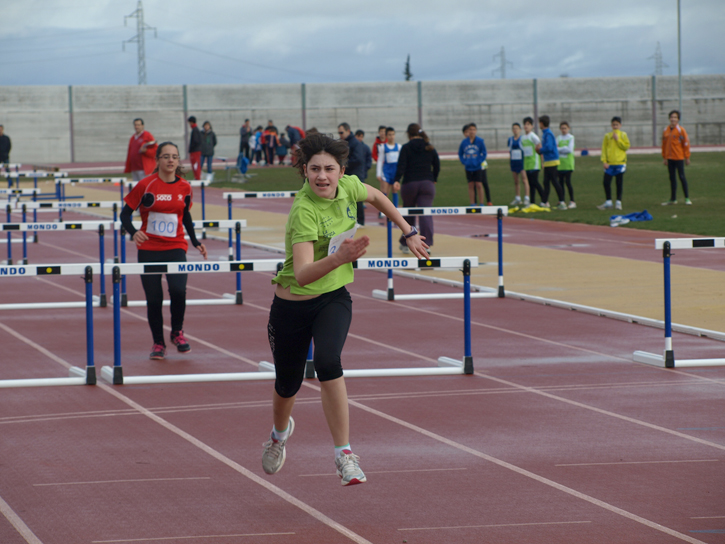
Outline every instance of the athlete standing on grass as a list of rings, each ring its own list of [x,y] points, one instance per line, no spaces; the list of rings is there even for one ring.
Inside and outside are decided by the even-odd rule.
[[[164,142],[158,146],[156,153],[157,166],[153,173],[139,182],[124,199],[125,205],[120,216],[121,223],[138,247],[138,263],[165,262],[186,262],[187,243],[185,239],[183,225],[192,243],[206,260],[207,254],[205,246],[196,239],[190,212],[192,193],[191,185],[182,177],[178,147],[171,142]],[[147,302],[147,315],[154,342],[150,356],[154,360],[164,359],[166,350],[163,332],[163,294],[161,274],[141,275]],[[171,341],[181,353],[192,350],[183,334],[183,325],[186,303],[186,290],[187,274],[167,274],[171,315]],[[142,221],[141,230],[136,230],[132,223],[131,217],[134,210],[139,210]]]
[[[268,335],[276,371],[276,377],[273,395],[273,428],[270,438],[264,445],[262,464],[266,474],[274,474],[282,468],[286,457],[286,444],[293,432],[295,425],[291,415],[297,393],[302,384],[310,341],[314,340],[314,366],[320,381],[322,406],[334,443],[336,470],[344,485],[362,483],[367,480],[359,465],[359,457],[352,453],[349,437],[349,410],[341,360],[341,354],[352,318],[352,301],[345,285],[353,281],[353,263],[365,253],[370,240],[366,235],[355,240],[357,202],[364,201],[386,214],[401,230],[411,251],[419,258],[427,258],[426,245],[416,229],[408,224],[385,195],[369,185],[361,183],[357,177],[344,174],[349,151],[348,142],[342,139],[334,140],[322,134],[312,134],[301,140],[296,151],[296,166],[306,181],[293,202],[286,226],[285,242],[286,258],[283,268],[272,281],[276,286],[268,324]]]

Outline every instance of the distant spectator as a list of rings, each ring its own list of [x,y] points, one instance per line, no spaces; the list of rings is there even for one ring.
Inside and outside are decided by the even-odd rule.
[[[191,128],[190,142],[188,151],[192,169],[195,180],[200,180],[201,176],[201,134],[198,128],[196,118],[193,116],[189,116],[188,121]]]
[[[364,182],[366,181],[369,170],[372,165],[372,155],[370,147],[364,143],[364,138],[365,134],[363,130],[358,130],[355,132],[355,136],[361,144],[363,146],[365,159],[365,164],[364,177],[360,180]]]
[[[378,161],[379,153],[379,146],[386,142],[386,135],[387,125],[380,125],[378,129],[378,134],[373,144],[372,153],[372,159],[376,162]]]
[[[662,155],[664,160],[664,164],[668,166],[671,190],[671,197],[669,201],[663,203],[663,205],[668,205],[677,204],[676,193],[677,195],[677,183],[676,174],[679,174],[680,181],[682,185],[686,205],[693,204],[689,198],[688,184],[685,175],[684,165],[690,165],[690,158],[691,154],[689,138],[687,133],[684,128],[679,125],[680,117],[680,111],[674,110],[669,113],[669,126],[664,129],[662,143]]]
[[[250,119],[245,119],[244,123],[240,129],[240,144],[239,153],[242,153],[250,161],[252,153],[251,154],[250,140],[253,134],[250,123]]]
[[[212,164],[215,146],[217,145],[217,139],[215,134],[209,121],[205,121],[203,124],[203,131],[201,134],[201,168],[203,171],[204,162],[207,161],[207,172],[212,174]]]
[[[135,132],[130,139],[128,149],[126,163],[124,173],[131,173],[133,181],[139,181],[148,175],[151,174],[156,166],[156,157],[157,143],[152,134],[145,130],[144,123],[141,118],[136,118],[133,123]]]
[[[557,142],[560,159],[560,163],[558,167],[558,174],[563,193],[565,195],[568,188],[570,200],[568,207],[570,210],[576,208],[576,206],[571,178],[575,167],[575,158],[574,154],[575,144],[574,136],[570,132],[570,124],[566,121],[560,122],[560,129],[561,135],[557,137]]]
[[[386,127],[386,141],[378,146],[378,157],[376,169],[377,177],[380,184],[380,190],[388,197],[391,190],[395,194],[399,192],[401,184],[394,182],[401,145],[395,142],[395,129],[392,127]],[[384,215],[379,215],[379,219],[384,219]]]
[[[507,144],[509,148],[510,158],[510,169],[514,180],[515,196],[514,200],[510,204],[510,206],[521,206],[522,202],[521,197],[521,185],[524,189],[524,197],[523,204],[526,208],[530,203],[530,191],[524,168],[523,152],[521,131],[521,127],[519,123],[515,122],[512,126],[512,132],[513,136],[509,137]]]
[[[294,166],[296,163],[296,155],[295,151],[299,146],[298,144],[300,140],[304,139],[306,135],[305,131],[301,128],[287,125],[285,129],[289,138],[289,145],[291,157],[291,164]]]
[[[538,191],[542,204],[544,201],[544,191],[538,180],[540,169],[540,157],[536,150],[537,146],[539,146],[541,142],[537,134],[533,131],[534,125],[534,121],[530,116],[523,119],[524,134],[521,139],[524,153],[524,168],[529,186],[530,190],[530,200],[531,204],[536,204],[536,193]]]
[[[11,149],[11,141],[9,137],[4,134],[4,126],[0,124],[0,164],[5,164],[9,163],[9,156]]]
[[[440,159],[428,136],[417,123],[413,123],[408,126],[407,131],[409,142],[402,146],[399,156],[394,182],[402,182],[400,191],[404,207],[431,207],[435,196],[437,179],[440,171]],[[433,216],[420,216],[419,221],[420,233],[422,238],[428,246],[433,246]],[[401,236],[399,240],[399,249],[405,253],[409,252],[405,238]],[[415,226],[416,216],[404,217],[411,226]]]
[[[278,145],[276,151],[278,161],[280,165],[284,164],[284,161],[290,147],[290,142],[286,136],[284,132],[278,137]]]
[[[263,127],[260,125],[255,128],[254,131],[252,142],[253,157],[258,166],[262,160],[263,144]]]
[[[357,176],[359,180],[363,180],[366,174],[365,165],[365,152],[363,147],[359,141],[353,136],[349,123],[341,123],[338,127],[338,132],[340,139],[347,140],[350,151],[347,166],[345,171],[346,175]],[[365,222],[363,202],[357,202],[357,222],[359,226],[364,226]]]
[[[468,192],[471,205],[478,203],[480,205],[486,203],[491,206],[491,199],[489,187],[487,181],[487,173],[482,167],[483,162],[486,160],[487,152],[483,138],[477,137],[477,127],[475,123],[469,123],[462,128],[464,138],[459,147],[458,155],[460,161],[464,166],[466,177],[468,184]],[[483,200],[484,190],[485,189],[486,201]]]
[[[603,183],[606,199],[604,203],[597,208],[601,210],[612,208],[611,189],[612,178],[616,177],[617,198],[614,207],[618,210],[622,210],[623,182],[623,177],[626,170],[627,157],[626,152],[631,146],[626,133],[621,130],[622,122],[621,117],[616,116],[611,119],[612,131],[605,134],[602,145],[601,155],[604,171],[604,176]]]
[[[279,143],[276,127],[270,126],[267,130],[264,136],[264,144],[267,166],[273,166],[276,153],[276,149]]]
[[[556,139],[549,127],[550,123],[550,119],[548,115],[539,116],[539,126],[542,131],[541,143],[536,150],[542,156],[544,164],[544,193],[542,207],[549,208],[549,201],[550,187],[552,184],[556,191],[559,201],[557,208],[561,210],[568,209],[564,200],[565,196],[558,180],[558,166],[560,162]]]

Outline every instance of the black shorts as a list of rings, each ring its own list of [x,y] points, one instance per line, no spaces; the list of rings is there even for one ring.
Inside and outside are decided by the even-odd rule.
[[[466,171],[466,177],[468,182],[470,183],[475,182],[479,182],[480,184],[483,180],[483,175],[484,171],[485,170],[482,169],[475,171]]]
[[[282,398],[289,398],[295,395],[302,384],[310,342],[314,339],[314,365],[320,382],[332,380],[342,377],[341,352],[345,342],[352,318],[352,303],[350,295],[345,286],[336,290],[306,301],[289,301],[275,296],[270,312],[268,327],[268,336],[276,371],[275,390]]]

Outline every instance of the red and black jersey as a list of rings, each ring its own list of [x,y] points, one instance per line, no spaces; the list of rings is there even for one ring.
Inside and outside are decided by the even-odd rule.
[[[189,248],[184,236],[183,215],[186,207],[191,208],[192,190],[191,185],[185,180],[179,177],[172,183],[166,183],[156,174],[152,174],[139,182],[124,199],[125,203],[134,210],[139,211],[142,221],[141,230],[150,238],[138,248],[153,251],[161,251],[180,248],[185,251]]]

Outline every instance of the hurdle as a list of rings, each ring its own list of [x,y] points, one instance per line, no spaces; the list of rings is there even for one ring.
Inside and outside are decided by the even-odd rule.
[[[470,293],[470,298],[505,298],[503,271],[502,220],[504,215],[508,215],[508,206],[467,206],[465,207],[401,208],[397,210],[404,216],[448,216],[453,215],[459,217],[489,215],[496,215],[497,219],[498,278],[498,288],[497,292],[479,291]],[[464,298],[464,293],[449,293],[395,294],[394,289],[392,269],[388,269],[387,291],[376,289],[372,291],[373,298],[390,301],[399,300],[427,300]],[[387,222],[388,252],[388,258],[392,258],[392,224],[389,218]]]
[[[655,249],[663,249],[664,297],[664,326],[665,346],[663,356],[643,351],[634,351],[633,356],[633,361],[665,368],[682,368],[712,366],[725,366],[725,358],[711,359],[682,359],[675,362],[675,358],[672,341],[671,286],[670,261],[673,249],[725,248],[725,238],[685,238],[681,239],[655,239]]]
[[[191,383],[229,381],[248,381],[271,380],[275,379],[275,372],[270,369],[270,363],[263,361],[259,363],[257,372],[192,374],[180,375],[124,376],[121,360],[120,304],[118,304],[121,274],[198,273],[265,271],[277,271],[282,259],[268,259],[266,260],[236,261],[213,263],[137,263],[116,265],[113,269],[114,315],[114,367],[102,366],[101,377],[104,381],[116,385],[176,383]],[[438,358],[438,367],[367,370],[345,370],[345,378],[365,377],[428,376],[473,374],[473,360],[471,352],[470,313],[470,297],[464,297],[464,355],[461,360],[445,357]],[[426,260],[412,259],[397,259],[395,263],[390,263],[388,259],[363,258],[351,263],[356,270],[377,270],[392,267],[402,269],[457,268],[462,269],[464,277],[464,293],[470,294],[470,269],[478,265],[478,257],[446,257]]]
[[[69,176],[67,172],[28,171],[24,172],[17,171],[15,172],[7,172],[1,175],[6,177],[8,182],[8,188],[12,188],[12,179],[15,178],[17,187],[20,190],[20,178],[33,178],[34,182],[34,188],[37,189],[38,179],[45,178],[51,178],[56,179]],[[57,186],[56,189],[53,193],[38,193],[37,198],[56,198],[58,194]]]
[[[52,265],[20,265],[5,267],[0,267],[0,282],[4,278],[14,278],[51,275],[82,275],[85,285],[85,301],[81,307],[85,307],[86,329],[86,370],[75,366],[69,367],[69,377],[63,378],[45,378],[0,380],[0,388],[12,388],[42,386],[80,385],[96,385],[96,372],[94,361],[93,305],[95,305],[92,293],[93,274],[99,272],[100,268],[98,264],[68,264]]]
[[[195,229],[200,230],[203,228],[227,228],[229,231],[230,244],[231,244],[232,229],[236,232],[236,244],[237,260],[241,260],[241,229],[247,226],[246,220],[234,220],[200,221],[193,221]],[[236,276],[236,292],[233,294],[225,293],[222,299],[186,299],[186,306],[203,305],[243,305],[243,298],[241,282],[241,270]],[[122,273],[121,306],[135,307],[146,306],[146,300],[130,301],[127,299],[125,275]],[[133,263],[126,263],[126,254],[125,247],[126,233],[119,221],[116,225],[121,229],[121,264],[135,264]],[[228,261],[232,261],[232,247],[230,245],[229,249],[230,253]],[[141,222],[134,222],[134,227],[141,228]],[[170,300],[165,300],[163,304],[166,306],[170,306]]]

